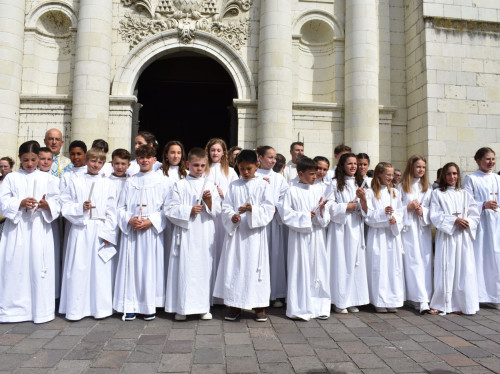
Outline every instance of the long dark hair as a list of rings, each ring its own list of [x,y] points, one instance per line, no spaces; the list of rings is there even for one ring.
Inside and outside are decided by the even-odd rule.
[[[446,175],[450,167],[455,167],[457,171],[457,183],[455,187],[457,190],[462,188],[461,187],[461,178],[460,169],[457,164],[453,162],[449,162],[443,166],[438,183],[440,191],[445,192],[448,186],[448,185],[446,181]]]
[[[183,145],[180,141],[173,140],[168,142],[165,146],[163,150],[162,159],[162,170],[165,176],[169,177],[169,169],[171,165],[169,164],[167,155],[169,150],[171,146],[175,145],[181,147],[181,159],[179,163],[179,167],[178,172],[180,179],[184,178],[187,174],[186,167],[186,156],[185,151]]]
[[[353,158],[356,160],[358,159],[354,153],[344,153],[340,158],[337,166],[335,170],[335,176],[337,183],[337,190],[341,192],[343,191],[346,184],[345,177],[346,179],[346,174],[344,168],[346,162],[348,158]],[[361,186],[363,182],[363,178],[359,168],[357,168],[354,176],[355,180],[357,186]]]

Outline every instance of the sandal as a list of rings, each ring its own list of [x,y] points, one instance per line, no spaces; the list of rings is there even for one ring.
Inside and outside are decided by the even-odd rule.
[[[428,314],[434,315],[438,315],[441,314],[441,311],[434,309],[430,309],[428,312]]]

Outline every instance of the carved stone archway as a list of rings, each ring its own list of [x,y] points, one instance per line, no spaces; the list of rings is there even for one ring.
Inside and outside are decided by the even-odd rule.
[[[142,42],[132,49],[116,72],[113,82],[111,92],[113,96],[132,96],[140,75],[151,63],[168,54],[183,51],[190,51],[208,56],[220,63],[232,78],[236,87],[239,100],[256,100],[256,94],[255,86],[251,72],[241,56],[228,44],[211,34],[201,31],[196,31],[196,37],[191,44],[184,44],[177,38],[178,32],[173,30],[158,34]]]

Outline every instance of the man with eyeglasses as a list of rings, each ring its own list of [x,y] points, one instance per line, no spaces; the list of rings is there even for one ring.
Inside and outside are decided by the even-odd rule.
[[[402,175],[402,173],[400,169],[399,169],[394,169],[394,174],[392,182],[395,188],[401,181]]]
[[[54,128],[47,130],[44,140],[45,145],[52,151],[54,161],[51,168],[51,174],[59,178],[61,178],[64,173],[72,169],[72,165],[70,159],[66,157],[61,154],[61,149],[64,142],[62,138],[62,134],[60,130]]]

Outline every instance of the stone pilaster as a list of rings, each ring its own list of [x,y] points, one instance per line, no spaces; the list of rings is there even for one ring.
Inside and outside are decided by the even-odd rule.
[[[112,0],[80,0],[76,41],[76,47],[74,77],[71,138],[85,141],[89,146],[93,139],[100,138],[106,139],[108,135],[109,113],[110,73],[111,48],[112,40]]]
[[[348,0],[346,4],[345,61],[345,143],[351,146],[355,153],[364,152],[370,155],[374,167],[379,161],[379,58],[377,0]]]
[[[0,138],[0,147],[3,155],[15,156],[17,154],[20,99],[22,83],[24,39],[25,0],[4,0],[0,2],[0,49],[2,52],[0,54],[0,120],[2,135]]]
[[[260,0],[260,33],[259,56],[258,87],[258,114],[257,145],[271,145],[279,152],[287,154],[293,137],[292,96],[292,50],[291,5],[289,0]]]

